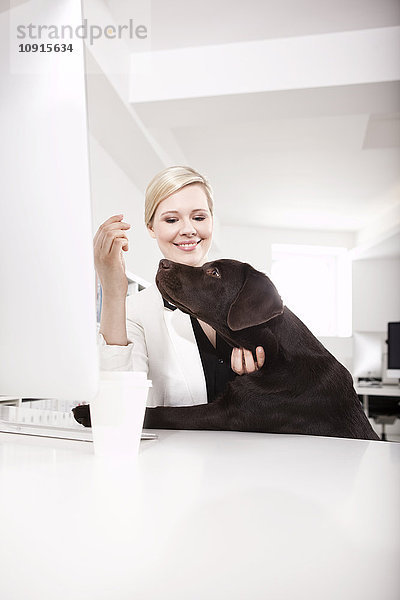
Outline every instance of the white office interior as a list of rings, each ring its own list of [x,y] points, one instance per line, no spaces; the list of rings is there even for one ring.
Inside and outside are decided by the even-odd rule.
[[[64,83],[78,80],[82,73],[69,68],[69,55],[59,58],[63,67],[43,76],[47,86],[52,76],[60,106],[77,109],[60,125],[53,100],[40,115],[43,124],[52,124],[65,143],[53,146],[71,160],[71,178],[59,160],[43,187],[57,186],[57,168],[67,188],[60,191],[68,214],[68,199],[81,182],[90,183],[91,212],[86,209],[72,239],[94,231],[111,215],[122,213],[129,224],[129,252],[124,256],[128,278],[144,287],[152,283],[162,255],[144,225],[144,191],[154,174],[171,165],[190,165],[208,178],[215,194],[214,236],[209,259],[231,258],[249,263],[272,278],[286,303],[352,374],[365,410],[375,407],[369,421],[380,436],[384,428],[386,441],[229,431],[159,431],[141,440],[134,457],[95,455],[90,430],[79,437],[33,434],[2,424],[0,435],[0,512],[3,516],[0,555],[0,595],[2,599],[119,600],[169,598],[189,600],[293,599],[396,600],[399,596],[400,517],[399,510],[400,419],[374,410],[383,395],[399,402],[399,378],[387,372],[387,324],[400,322],[400,60],[399,56],[400,8],[396,0],[297,0],[202,1],[56,0],[11,0],[0,5],[0,29],[11,58],[0,62],[12,91],[3,104],[9,111],[18,85],[35,86],[35,79],[23,64],[39,72],[47,57],[18,55],[15,33],[18,24],[35,22],[36,7],[43,23],[66,22],[94,24],[103,34],[88,38],[73,59],[86,73],[79,93]],[[22,149],[12,140],[15,161],[3,152],[13,175],[32,150],[52,156],[51,127],[41,131],[40,124],[31,128],[37,139]],[[25,339],[30,354],[41,348],[56,369],[63,349],[39,340]],[[57,220],[45,212],[43,230],[51,238],[57,259],[66,266],[65,253],[57,245]],[[88,182],[81,157],[87,132]],[[363,352],[363,340],[373,343],[374,355]],[[67,289],[61,269],[55,272],[61,289]],[[79,216],[79,205],[71,198],[71,215]],[[18,245],[7,255],[10,263],[20,251]],[[88,267],[89,239],[81,262]],[[14,180],[23,189],[23,173]],[[79,255],[73,256],[74,268],[79,269]],[[94,271],[89,293],[95,295]],[[109,34],[128,24],[117,37]],[[373,361],[360,367],[359,358]]]
[[[396,46],[398,34],[395,3],[363,3],[363,13],[335,4],[323,8],[312,2],[313,19],[304,17],[302,4],[290,4],[290,23],[280,17],[287,8],[254,2],[254,11],[227,11],[224,3],[205,5],[195,19],[190,18],[189,9],[178,3],[171,9],[152,4],[152,39],[116,43],[112,58],[107,51],[107,39],[94,44],[87,52],[91,179],[92,185],[94,230],[111,214],[121,212],[133,227],[128,235],[131,249],[125,260],[128,269],[151,283],[161,255],[143,225],[143,191],[154,173],[171,164],[191,164],[210,179],[215,195],[216,228],[210,258],[228,257],[242,260],[271,275],[273,248],[280,244],[296,247],[301,253],[305,246],[346,248],[351,266],[351,279],[342,295],[345,324],[326,335],[315,332],[324,344],[351,372],[353,348],[352,332],[379,332],[386,338],[387,323],[400,320],[400,244],[398,80]],[[128,20],[129,10],[120,2],[86,3],[85,15],[103,22]],[[388,435],[400,436],[399,420],[387,427]],[[330,57],[322,74],[319,67],[321,56]]]

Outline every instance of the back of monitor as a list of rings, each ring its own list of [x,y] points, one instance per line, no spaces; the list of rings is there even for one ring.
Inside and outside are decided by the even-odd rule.
[[[0,394],[39,398],[56,398],[84,402],[93,398],[97,390],[98,370],[96,345],[95,280],[93,261],[86,105],[83,40],[74,40],[73,52],[17,55],[17,46],[9,36],[9,53],[1,57],[1,76],[2,80],[0,156],[2,175],[0,257]],[[69,23],[77,27],[81,22],[81,0],[65,0],[58,4],[49,0],[40,3],[44,22],[48,10],[53,24]],[[1,13],[1,37],[12,35],[9,10]]]

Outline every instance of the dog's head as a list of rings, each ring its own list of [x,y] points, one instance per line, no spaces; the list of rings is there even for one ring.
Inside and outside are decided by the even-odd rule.
[[[192,267],[161,259],[156,277],[156,283],[163,297],[183,311],[208,323],[229,341],[235,345],[241,345],[249,338],[241,332],[269,321],[283,312],[283,303],[274,285],[266,275],[256,270],[248,264],[233,260],[222,259],[207,263],[200,267]]]

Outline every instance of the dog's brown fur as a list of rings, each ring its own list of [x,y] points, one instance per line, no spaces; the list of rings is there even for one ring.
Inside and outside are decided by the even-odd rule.
[[[163,297],[185,312],[208,323],[227,341],[234,347],[243,347],[254,351],[257,346],[264,346],[266,358],[263,368],[251,374],[239,376],[229,383],[224,393],[212,403],[185,407],[159,407],[146,409],[145,428],[226,430],[302,434],[379,440],[364,413],[354,388],[350,373],[324,347],[298,318],[283,304],[278,292],[268,277],[247,264],[232,260],[221,259],[195,268],[162,259],[155,281]]]

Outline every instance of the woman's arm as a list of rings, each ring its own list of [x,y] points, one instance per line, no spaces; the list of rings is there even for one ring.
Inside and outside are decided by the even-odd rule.
[[[126,307],[127,317],[125,337],[127,334],[127,345],[113,344],[108,344],[106,339],[99,339],[99,350],[100,366],[101,370],[112,371],[140,371],[148,373],[149,368],[146,341],[143,327],[137,317],[137,312],[132,305],[137,301],[137,294],[128,297]]]
[[[100,326],[100,332],[108,345],[113,345],[126,346],[128,343],[128,339],[126,329],[126,311],[125,298],[121,300],[120,299],[108,298],[103,292]]]
[[[108,219],[99,227],[94,239],[94,254],[95,266],[102,288],[102,305],[100,327],[100,332],[103,336],[107,344],[112,345],[126,346],[128,342],[126,330],[126,311],[125,306],[128,284],[125,272],[125,266],[122,251],[128,251],[128,241],[125,233],[131,226],[122,221],[124,215],[114,215]]]

